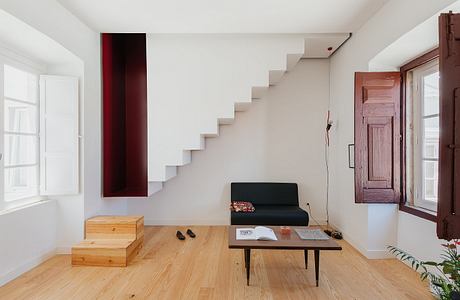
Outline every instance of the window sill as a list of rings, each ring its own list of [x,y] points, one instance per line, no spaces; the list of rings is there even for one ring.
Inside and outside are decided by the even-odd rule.
[[[0,215],[6,214],[12,212],[22,209],[23,209],[36,205],[48,202],[48,199],[44,197],[39,196],[35,196],[35,197],[26,198],[10,202],[10,203],[7,202],[2,205],[0,205]]]
[[[401,211],[414,215],[419,217],[433,222],[437,222],[437,216],[427,210],[425,210],[421,208],[416,207],[403,204],[400,204],[399,209]]]

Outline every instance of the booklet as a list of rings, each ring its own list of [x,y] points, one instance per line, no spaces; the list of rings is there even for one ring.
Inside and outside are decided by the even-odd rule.
[[[269,228],[262,226],[258,226],[254,228],[237,228],[236,231],[236,239],[239,240],[256,240],[271,241],[275,241],[278,239],[277,238],[274,232],[271,228]]]
[[[295,230],[299,237],[303,240],[328,240],[329,238],[329,236],[319,229],[296,228]]]

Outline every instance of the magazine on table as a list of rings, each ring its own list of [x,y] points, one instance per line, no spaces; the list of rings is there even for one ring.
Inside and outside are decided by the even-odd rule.
[[[295,229],[295,230],[298,235],[300,239],[305,240],[328,240],[329,238],[329,236],[319,229],[297,228]]]
[[[237,228],[236,231],[236,239],[239,240],[253,240],[270,241],[274,241],[278,240],[273,230],[270,228],[262,226],[258,226],[254,228]]]

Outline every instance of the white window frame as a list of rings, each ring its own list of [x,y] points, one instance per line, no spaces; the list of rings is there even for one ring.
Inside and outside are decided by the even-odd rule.
[[[40,74],[45,72],[45,67],[22,56],[0,47],[0,113],[1,117],[0,128],[0,151],[1,155],[0,166],[0,211],[14,209],[21,206],[27,205],[44,200],[45,197],[40,196],[40,149],[39,145],[40,139],[40,117],[40,110],[39,83],[39,78]],[[37,141],[36,156],[37,174],[37,192],[35,196],[27,197],[8,202],[5,201],[4,180],[5,165],[4,156],[4,136],[5,132],[4,127],[4,102],[6,98],[4,92],[4,65],[8,65],[17,69],[33,74],[37,76],[37,100],[35,104],[36,108],[36,130]],[[7,98],[13,101],[18,99]]]
[[[435,59],[412,70],[412,82],[411,86],[412,92],[412,121],[414,142],[413,157],[413,194],[413,202],[414,206],[434,212],[437,212],[437,202],[430,201],[425,199],[424,186],[424,171],[423,167],[425,161],[439,161],[439,159],[430,159],[423,157],[424,134],[423,125],[423,121],[427,119],[439,117],[439,113],[427,116],[424,116],[423,111],[424,89],[423,78],[439,71],[439,60]]]

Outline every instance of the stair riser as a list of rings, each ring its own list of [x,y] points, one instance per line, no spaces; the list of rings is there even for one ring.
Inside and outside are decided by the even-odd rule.
[[[141,237],[135,241],[128,247],[127,252],[127,264],[129,263],[138,255],[144,244],[144,235],[141,236],[143,237]]]
[[[101,248],[97,249],[91,248],[93,249],[72,249],[72,265],[83,266],[100,266],[123,267],[127,267],[127,249],[107,249]]]
[[[128,224],[122,223],[106,223],[94,222],[90,220],[86,221],[85,228],[85,239],[130,239],[135,240],[144,235],[144,221],[143,217],[135,223]]]
[[[137,235],[136,226],[134,225],[106,224],[102,225],[88,224],[86,226],[86,234],[85,239],[109,239],[111,238],[116,239],[136,239]]]
[[[126,267],[130,261],[136,257],[139,253],[143,246],[144,236],[138,239],[132,243],[126,248],[112,249],[102,248],[81,249],[75,246],[72,250],[72,265],[77,266],[94,266],[117,267]]]
[[[149,182],[148,196],[150,196],[159,191],[163,188],[163,183],[161,182]]]
[[[252,103],[252,101],[250,102],[241,102],[235,103],[234,108],[235,112],[241,112],[245,111],[249,109]]]

